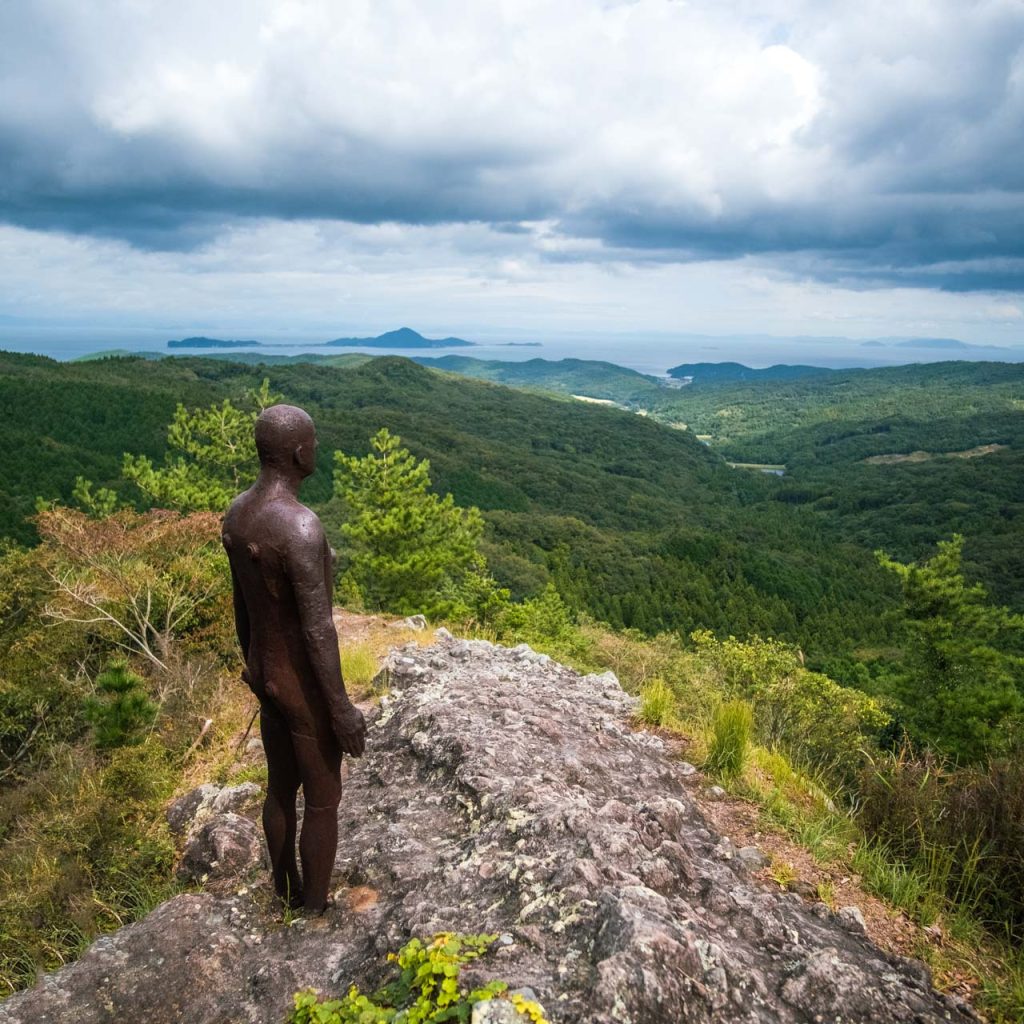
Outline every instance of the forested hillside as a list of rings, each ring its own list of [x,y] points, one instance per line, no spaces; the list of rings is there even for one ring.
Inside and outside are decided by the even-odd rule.
[[[695,383],[671,396],[672,409],[685,410],[691,430],[708,438],[730,458],[746,461],[769,461],[768,456],[796,466],[814,460],[832,462],[920,448],[951,451],[997,440],[1020,439],[1024,431],[1024,364],[948,362],[883,368],[820,372],[791,381],[766,379]]]
[[[835,525],[845,539],[867,547],[882,547],[904,560],[925,557],[938,541],[957,531],[967,538],[965,557],[968,574],[984,583],[1002,601],[1024,608],[1024,381],[1024,364],[948,362],[867,370],[832,371],[794,381],[763,380],[691,385],[679,392],[671,411],[731,461],[786,465],[786,476],[777,486],[776,500],[812,508]]]
[[[375,431],[386,425],[418,456],[430,458],[435,486],[463,505],[477,505],[487,518],[487,554],[494,573],[516,598],[537,593],[551,580],[571,604],[610,624],[648,630],[709,628],[724,634],[765,633],[789,638],[815,656],[832,658],[863,640],[875,644],[889,633],[885,612],[894,606],[895,588],[866,549],[842,544],[818,516],[776,500],[772,483],[753,474],[738,473],[686,431],[673,430],[631,413],[551,399],[437,373],[403,359],[382,358],[346,368],[292,364],[260,368],[200,358],[153,361],[118,359],[70,364],[7,354],[0,363],[3,401],[15,414],[5,423],[3,532],[24,542],[33,536],[26,519],[38,497],[68,501],[78,473],[103,486],[121,486],[122,452],[160,455],[176,401],[195,406],[239,396],[268,376],[273,389],[311,412],[319,425],[322,450],[364,454]],[[330,506],[330,460],[325,458],[304,492],[330,525],[339,518]]]
[[[424,365],[470,377],[492,381],[510,386],[609,400],[631,408],[640,407],[660,396],[665,387],[655,378],[609,362],[576,359],[548,360],[538,358],[517,362],[480,360],[472,357],[450,355],[436,358],[417,357],[416,361]]]
[[[608,399],[693,433],[733,463],[785,467],[784,479],[761,483],[763,497],[816,511],[834,534],[863,548],[883,547],[903,560],[928,556],[937,542],[956,532],[966,535],[965,564],[969,576],[986,584],[1000,600],[1024,608],[1024,364],[951,362],[872,369],[826,370],[803,366],[778,366],[756,371],[736,364],[690,364],[674,368],[680,376],[694,375],[693,382],[675,390],[636,372],[605,363],[575,360],[504,363],[446,356],[431,363],[450,371],[530,389]]]

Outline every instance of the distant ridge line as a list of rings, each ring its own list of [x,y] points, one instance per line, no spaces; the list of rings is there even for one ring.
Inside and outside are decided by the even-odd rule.
[[[681,364],[669,369],[666,374],[675,379],[689,379],[695,382],[714,383],[745,380],[768,380],[789,381],[811,376],[834,374],[841,371],[833,369],[808,365],[777,364],[766,368],[756,369],[736,362],[698,363]]]

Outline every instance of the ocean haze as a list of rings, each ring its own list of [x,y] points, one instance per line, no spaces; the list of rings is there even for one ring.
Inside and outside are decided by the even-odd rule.
[[[509,361],[574,358],[607,361],[653,375],[663,375],[669,367],[683,363],[737,361],[756,368],[787,362],[834,368],[867,367],[950,360],[1024,361],[1024,347],[977,346],[952,339],[906,338],[853,339],[844,337],[692,334],[620,334],[547,337],[543,335],[506,337],[486,332],[454,331],[443,332],[475,343],[471,347],[433,348],[432,355],[458,354],[478,359]],[[22,325],[10,318],[0,321],[0,349],[38,354],[65,361],[109,350],[152,352],[183,357],[258,350],[268,355],[336,354],[360,350],[373,355],[422,355],[423,349],[340,347],[326,344],[348,332],[274,331],[259,332],[190,325],[164,328]],[[192,334],[230,340],[241,336],[259,341],[259,347],[223,349],[168,349],[167,341]],[[540,342],[540,347],[523,345],[528,342]]]

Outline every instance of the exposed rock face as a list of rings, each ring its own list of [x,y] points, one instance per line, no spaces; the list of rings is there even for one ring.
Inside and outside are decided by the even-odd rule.
[[[502,933],[492,953],[465,972],[469,981],[497,977],[534,990],[552,1021],[576,1024],[677,1024],[681,1022],[967,1022],[970,1012],[932,991],[924,967],[882,953],[823,907],[808,908],[796,894],[767,891],[705,822],[686,789],[698,779],[683,775],[658,738],[627,726],[632,704],[612,676],[582,677],[533,652],[443,638],[433,648],[400,650],[390,658],[391,693],[369,735],[366,758],[351,763],[340,814],[337,909],[287,928],[268,912],[264,891],[228,897],[189,894],[169,901],[144,920],[94,944],[82,959],[0,1006],[0,1022],[117,1021],[280,1024],[294,990],[310,985],[335,995],[354,982],[367,989],[380,981],[384,954],[414,935],[446,930]]]
[[[172,832],[180,836],[195,830],[213,815],[228,812],[240,812],[249,804],[253,804],[261,791],[259,786],[251,782],[246,782],[236,786],[222,788],[212,784],[204,784],[175,799],[167,808],[166,817]]]
[[[742,848],[736,851],[735,855],[737,863],[750,871],[756,871],[766,866],[770,863],[770,858],[756,847],[752,846]]]
[[[245,782],[235,786],[226,787],[220,790],[213,802],[213,811],[218,814],[227,812],[240,813],[246,806],[254,803],[261,793],[261,787],[252,782]]]
[[[218,786],[211,784],[203,784],[174,800],[167,809],[166,816],[171,831],[176,835],[183,835],[196,823],[208,817],[213,811],[213,805],[221,790]]]
[[[192,881],[202,881],[208,878],[239,877],[264,862],[264,838],[261,830],[251,819],[229,812],[216,814],[189,835],[177,872],[180,878]]]
[[[399,620],[388,623],[388,628],[400,630],[407,630],[422,631],[427,628],[427,619],[421,614],[416,614]]]

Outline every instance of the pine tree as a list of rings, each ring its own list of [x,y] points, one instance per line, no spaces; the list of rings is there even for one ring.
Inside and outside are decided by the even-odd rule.
[[[357,596],[367,608],[404,614],[423,613],[429,616],[487,619],[507,600],[507,593],[496,588],[479,548],[485,522],[477,508],[458,508],[450,494],[441,497],[430,490],[429,461],[416,459],[385,427],[372,438],[372,452],[362,459],[335,452],[335,494],[341,498],[347,514],[341,528],[350,546],[346,553],[348,564],[342,579],[342,591]]]
[[[126,661],[112,662],[96,679],[98,694],[87,700],[85,710],[87,720],[93,725],[95,744],[101,750],[141,743],[144,732],[153,725],[159,708],[146,694],[142,678],[129,670]]]
[[[83,510],[89,516],[95,518],[104,518],[114,512],[119,504],[115,490],[98,486],[94,492],[91,481],[80,475],[76,478],[72,494],[75,505]]]
[[[1024,617],[989,603],[985,589],[980,584],[968,585],[961,571],[964,537],[955,534],[951,540],[940,542],[935,556],[919,564],[902,565],[877,552],[880,564],[900,577],[910,641],[901,678],[897,682],[898,694],[904,703],[907,726],[912,735],[963,762],[978,762],[1000,751],[1008,742],[1010,728],[1024,711],[1024,659],[1018,653]]]
[[[125,453],[122,474],[143,492],[152,505],[182,511],[223,511],[237,493],[250,485],[255,478],[258,467],[253,430],[256,418],[263,409],[281,400],[269,391],[269,381],[265,379],[259,389],[248,394],[244,403],[248,408],[238,408],[228,399],[204,409],[190,410],[179,404],[167,433],[168,452],[161,467],[145,456]]]

